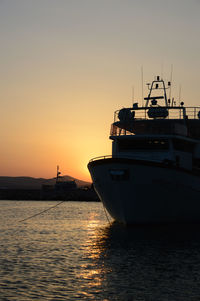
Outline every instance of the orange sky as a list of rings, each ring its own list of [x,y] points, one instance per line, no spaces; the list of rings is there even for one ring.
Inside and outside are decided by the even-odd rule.
[[[54,177],[58,164],[62,173],[84,180],[91,179],[87,170],[87,163],[92,157],[111,154],[111,142],[108,138],[114,111],[122,107],[131,105],[132,86],[134,86],[135,98],[141,104],[141,66],[143,66],[145,83],[151,81],[155,75],[163,74],[164,79],[169,79],[171,64],[173,64],[173,95],[178,98],[179,84],[182,88],[182,99],[186,105],[199,105],[199,96],[200,42],[199,38],[200,24],[200,5],[198,1],[177,0],[171,1],[146,0],[136,1],[103,0],[99,1],[87,0],[65,1],[41,0],[0,1],[0,35],[1,39],[0,70],[1,87],[0,92],[1,127],[0,134],[1,143],[0,154],[0,175],[15,176]]]

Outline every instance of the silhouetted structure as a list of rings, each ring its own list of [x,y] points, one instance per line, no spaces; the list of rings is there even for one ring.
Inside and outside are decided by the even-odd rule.
[[[200,222],[200,184],[200,107],[185,107],[183,101],[177,105],[173,97],[171,100],[171,83],[166,87],[165,83],[159,76],[150,84],[148,84],[149,94],[145,99],[147,104],[141,107],[135,102],[131,108],[124,108],[115,112],[114,122],[111,127],[110,139],[113,140],[112,145],[112,156],[106,156],[92,159],[88,165],[95,188],[103,203],[112,217],[116,220],[126,224],[141,223],[182,222]],[[167,88],[170,92],[167,98]],[[158,92],[162,91],[162,96]]]

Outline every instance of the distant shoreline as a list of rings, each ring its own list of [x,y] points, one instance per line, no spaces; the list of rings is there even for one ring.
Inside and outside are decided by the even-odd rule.
[[[42,185],[55,185],[56,181],[56,178],[50,178],[48,179],[44,178],[24,177],[20,176],[16,177],[4,176],[0,176],[0,190],[3,189],[41,189]],[[92,186],[90,185],[93,183],[84,181],[65,175],[67,176],[62,176],[62,180],[65,181],[75,181],[78,187]]]
[[[0,189],[0,200],[29,201],[80,201],[84,201],[88,202],[93,201],[97,202],[100,201],[96,193],[93,189],[83,189],[79,188],[75,190],[61,195],[49,194],[45,196],[41,193],[41,189],[9,189],[3,188],[5,189]]]

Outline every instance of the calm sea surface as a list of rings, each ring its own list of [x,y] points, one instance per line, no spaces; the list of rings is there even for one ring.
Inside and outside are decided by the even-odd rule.
[[[45,201],[36,202],[30,201],[0,201],[0,300],[89,300],[155,301],[200,300],[200,226],[152,227],[147,226],[127,228],[113,223],[109,224],[107,220],[101,203],[66,202],[49,211],[24,222],[18,221],[46,209],[56,204],[55,202]]]

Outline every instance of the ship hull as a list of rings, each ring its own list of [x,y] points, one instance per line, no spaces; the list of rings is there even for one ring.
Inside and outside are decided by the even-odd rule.
[[[122,158],[111,158],[105,159],[95,160],[89,163],[88,167],[93,181],[94,187],[102,202],[105,207],[114,220],[126,224],[166,223],[177,222],[200,222],[200,175],[191,171],[188,171],[168,164]]]

